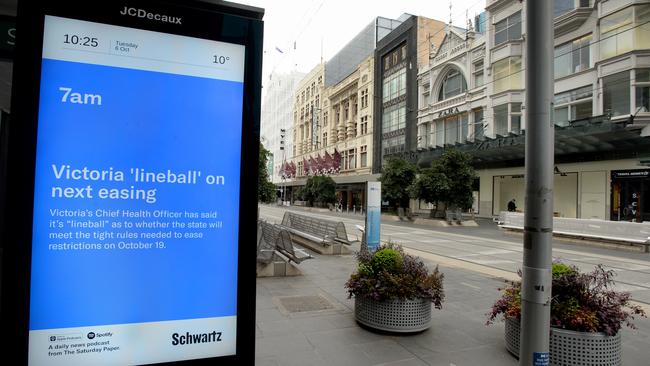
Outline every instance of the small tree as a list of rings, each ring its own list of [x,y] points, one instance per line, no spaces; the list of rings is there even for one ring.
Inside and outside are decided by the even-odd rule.
[[[335,190],[336,184],[332,178],[327,176],[313,176],[308,178],[305,186],[302,191],[303,193],[303,199],[309,202],[312,207],[315,203],[326,204],[335,202]]]
[[[431,210],[430,217],[436,217],[440,202],[445,202],[447,199],[449,190],[452,183],[444,173],[441,166],[438,162],[434,162],[431,168],[423,169],[420,174],[409,188],[410,196],[415,199],[420,199],[426,202],[434,205],[434,208]]]
[[[475,178],[475,171],[471,164],[473,158],[468,154],[452,149],[445,152],[439,162],[444,173],[450,183],[447,198],[444,202],[450,207],[463,209],[467,209],[471,208],[473,200],[472,191],[472,185]]]
[[[401,158],[389,158],[385,165],[383,166],[381,176],[379,180],[382,184],[382,193],[383,199],[388,200],[391,205],[397,208],[409,206],[409,194],[407,189],[414,181],[417,171],[417,167],[413,164]]]
[[[435,209],[431,211],[431,216],[435,217],[437,213],[439,204],[442,203],[447,207],[454,208],[467,209],[471,207],[473,199],[472,194],[472,185],[475,175],[474,169],[471,165],[471,155],[452,149],[446,151],[439,160],[433,162],[431,168],[423,169],[421,174],[417,178],[415,182],[409,187],[409,192],[412,198],[421,199],[428,203],[435,204]]]
[[[274,201],[276,197],[276,186],[270,181],[269,176],[267,169],[268,160],[271,152],[268,150],[260,143],[259,155],[258,176],[258,201],[265,203],[270,203]]]

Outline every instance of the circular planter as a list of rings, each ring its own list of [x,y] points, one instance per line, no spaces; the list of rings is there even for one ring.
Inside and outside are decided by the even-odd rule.
[[[621,351],[622,351],[621,336],[621,331],[613,336],[609,336],[603,333],[595,333],[579,332],[556,328],[551,327],[549,348],[550,354],[550,364],[555,366],[572,365],[617,366],[622,364]],[[517,357],[519,356],[520,338],[520,323],[517,319],[508,318],[505,322],[505,341],[507,350]]]
[[[430,327],[431,317],[431,301],[426,299],[377,301],[360,296],[355,296],[355,317],[358,322],[369,327],[379,330],[391,332],[417,332],[425,330]]]

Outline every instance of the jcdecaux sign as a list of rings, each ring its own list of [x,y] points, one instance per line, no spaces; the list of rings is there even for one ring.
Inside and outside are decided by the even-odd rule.
[[[253,238],[241,228],[254,225],[256,206],[252,184],[243,178],[242,172],[257,172],[256,153],[241,146],[257,146],[261,33],[261,10],[188,1],[151,1],[107,2],[95,8],[74,0],[19,8],[20,41],[36,48],[17,53],[12,112],[20,131],[10,137],[9,162],[27,159],[32,169],[8,169],[8,211],[5,258],[16,263],[3,273],[13,280],[16,298],[10,299],[3,293],[3,332],[18,335],[10,340],[20,352],[21,362],[30,365],[130,365],[174,362],[191,363],[217,358],[224,364],[249,364],[254,332],[251,314],[254,310],[254,269],[242,258],[251,256]],[[26,316],[13,319],[15,312],[22,309]],[[41,27],[21,27],[29,21]]]

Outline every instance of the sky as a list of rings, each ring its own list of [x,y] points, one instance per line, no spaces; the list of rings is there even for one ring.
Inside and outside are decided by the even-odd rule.
[[[230,0],[237,2],[264,8],[265,12],[263,79],[263,85],[267,82],[272,72],[287,72],[293,70],[308,72],[320,62],[322,57],[326,62],[348,43],[352,38],[377,16],[381,16],[395,19],[405,12],[448,22],[451,16],[453,25],[465,28],[467,23],[466,10],[470,19],[484,10],[486,0],[454,0],[450,11],[450,2],[443,0],[377,0],[373,1],[359,0]]]

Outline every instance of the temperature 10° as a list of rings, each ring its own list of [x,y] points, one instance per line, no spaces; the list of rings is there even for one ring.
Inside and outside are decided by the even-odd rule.
[[[213,55],[213,63],[222,65],[226,63],[231,58],[228,56]]]

